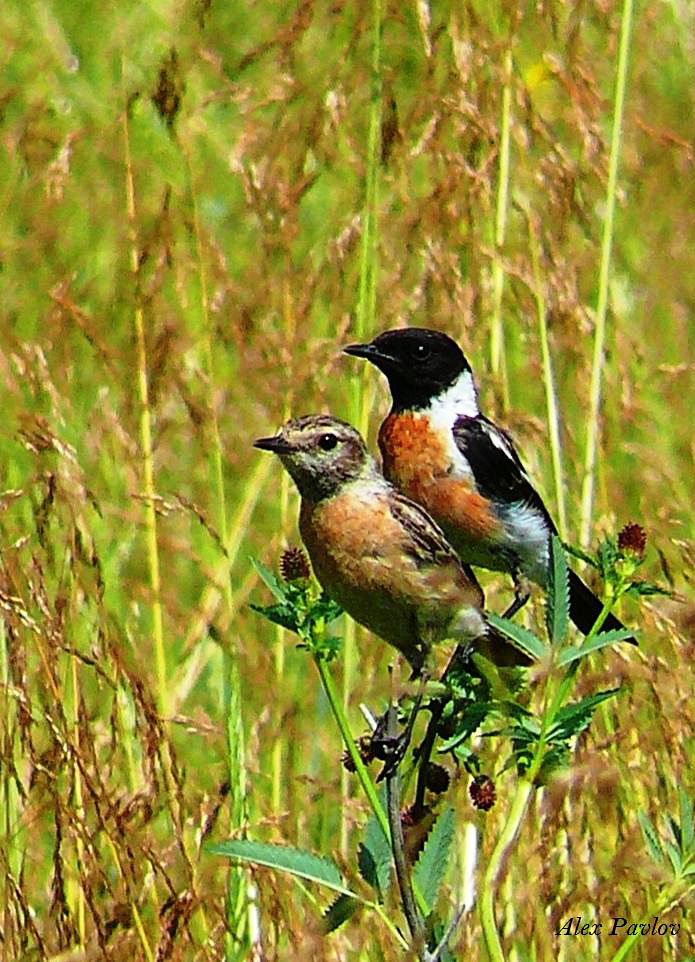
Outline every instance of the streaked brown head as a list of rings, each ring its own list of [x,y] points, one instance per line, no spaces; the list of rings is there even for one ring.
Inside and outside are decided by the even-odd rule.
[[[344,483],[373,474],[376,469],[359,432],[346,422],[328,415],[310,415],[288,421],[275,436],[256,440],[254,446],[277,454],[296,484],[302,496],[313,501],[319,501],[336,493]]]

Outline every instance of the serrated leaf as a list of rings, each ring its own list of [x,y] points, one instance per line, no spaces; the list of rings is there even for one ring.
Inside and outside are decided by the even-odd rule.
[[[563,643],[566,639],[569,623],[569,574],[561,540],[557,535],[552,535],[551,544],[548,589],[546,605],[546,624],[549,637],[552,643],[558,645]]]
[[[498,732],[490,733],[490,735],[494,734],[509,738],[521,744],[532,744],[538,741],[540,732],[531,730],[523,726],[517,725],[512,725]]]
[[[327,934],[334,931],[347,920],[352,917],[361,905],[360,901],[342,893],[328,908],[322,916],[322,925],[323,931]]]
[[[615,583],[616,579],[615,568],[620,556],[617,546],[614,542],[608,540],[604,540],[599,543],[597,557],[603,580],[608,583]]]
[[[677,847],[673,843],[668,840],[665,840],[664,845],[673,869],[675,875],[678,876],[681,874],[682,865],[682,861],[680,853]]]
[[[413,870],[413,877],[430,911],[433,907],[446,872],[455,827],[454,812],[453,808],[447,808],[438,817],[427,839],[422,852]]]
[[[503,634],[512,641],[527,654],[537,661],[545,657],[547,647],[531,632],[508,619],[500,617],[492,613],[487,613],[487,619],[491,626]]]
[[[677,847],[681,850],[682,835],[680,826],[676,820],[672,815],[668,814],[667,813],[666,818]]]
[[[580,646],[568,646],[559,652],[556,663],[560,668],[588,655],[597,650],[635,636],[638,632],[628,629],[616,629],[600,633],[587,643]]]
[[[288,601],[288,593],[285,584],[269,569],[254,557],[251,557],[251,562],[262,580],[279,601],[284,602]]]
[[[519,720],[528,719],[532,719],[535,717],[532,712],[523,706],[515,702],[505,700],[501,704],[501,706],[509,717],[512,717]]]
[[[671,597],[673,592],[660,586],[657,584],[645,581],[633,581],[626,591],[627,594],[634,594],[640,596],[661,595]]]
[[[328,664],[339,654],[342,643],[342,638],[338,636],[325,636],[321,639],[320,648],[320,654]]]
[[[317,619],[322,617],[327,625],[344,613],[343,608],[334,600],[324,593],[321,597],[314,602],[311,608],[311,617]]]
[[[266,606],[249,603],[249,607],[253,610],[261,614],[270,621],[298,634],[299,628],[295,609],[288,605],[282,603]]]
[[[558,711],[546,737],[548,741],[566,740],[587,728],[590,723],[594,710],[598,704],[616,695],[620,689],[616,688],[591,695],[584,698],[577,702],[568,704]]]
[[[659,862],[664,860],[664,855],[662,847],[655,828],[651,820],[645,812],[639,811],[638,816],[642,832],[645,842],[653,860]]]
[[[246,839],[235,839],[205,846],[205,850],[210,853],[240,860],[282,871],[323,885],[337,892],[353,897],[357,897],[344,883],[338,866],[330,859],[296,848]]]
[[[539,784],[546,784],[550,776],[559,768],[565,768],[568,762],[569,750],[566,744],[564,743],[554,747],[546,752],[542,763],[540,772],[537,780]]]
[[[684,853],[689,853],[694,849],[695,835],[695,830],[693,820],[693,804],[686,791],[680,786],[679,791],[680,825],[682,838],[682,848]]]
[[[363,838],[358,850],[358,866],[361,874],[365,881],[378,891],[383,896],[388,889],[391,876],[392,854],[390,842],[385,836],[384,832],[378,820],[372,815],[368,820],[364,830]],[[378,792],[383,807],[386,803],[386,790],[385,785]]]
[[[365,882],[379,892],[381,891],[375,858],[370,848],[361,842],[358,847],[357,860],[359,872]]]
[[[588,564],[598,570],[599,566],[597,559],[593,556],[589,554],[579,547],[563,541],[561,543],[563,548],[566,553]]]
[[[438,748],[438,753],[445,753],[452,750],[469,737],[478,729],[493,707],[493,702],[473,702],[466,706],[456,719],[456,732]]]

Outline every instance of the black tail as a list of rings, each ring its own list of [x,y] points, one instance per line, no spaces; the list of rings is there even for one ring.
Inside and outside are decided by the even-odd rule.
[[[570,569],[569,574],[570,604],[570,616],[572,621],[583,634],[588,634],[602,610],[602,604],[599,599],[574,571]],[[601,631],[618,630],[626,628],[615,616],[609,614],[603,624]],[[624,641],[633,644],[637,644],[636,638],[628,638]]]

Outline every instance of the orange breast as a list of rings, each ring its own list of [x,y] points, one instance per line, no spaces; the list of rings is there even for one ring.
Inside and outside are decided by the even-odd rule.
[[[410,498],[421,504],[452,538],[454,545],[459,540],[472,541],[493,538],[503,530],[490,502],[478,493],[473,482],[464,477],[452,477],[453,466],[446,441],[431,426],[426,416],[411,412],[390,414],[382,425],[378,436],[385,476]]]
[[[427,417],[409,412],[388,415],[379,432],[379,445],[383,460],[384,473],[391,482],[405,492],[412,484],[421,484],[446,474],[450,466],[446,445],[430,425]]]

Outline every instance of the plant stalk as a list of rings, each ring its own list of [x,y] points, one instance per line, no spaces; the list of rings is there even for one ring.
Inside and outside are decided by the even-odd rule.
[[[633,11],[633,0],[624,0],[622,13],[609,164],[606,198],[606,213],[602,241],[592,372],[590,390],[589,411],[582,492],[580,531],[580,544],[585,547],[589,542],[593,504],[601,399],[602,376],[605,357],[606,323],[610,266],[614,226],[615,204],[624,105],[627,76],[630,34]]]

